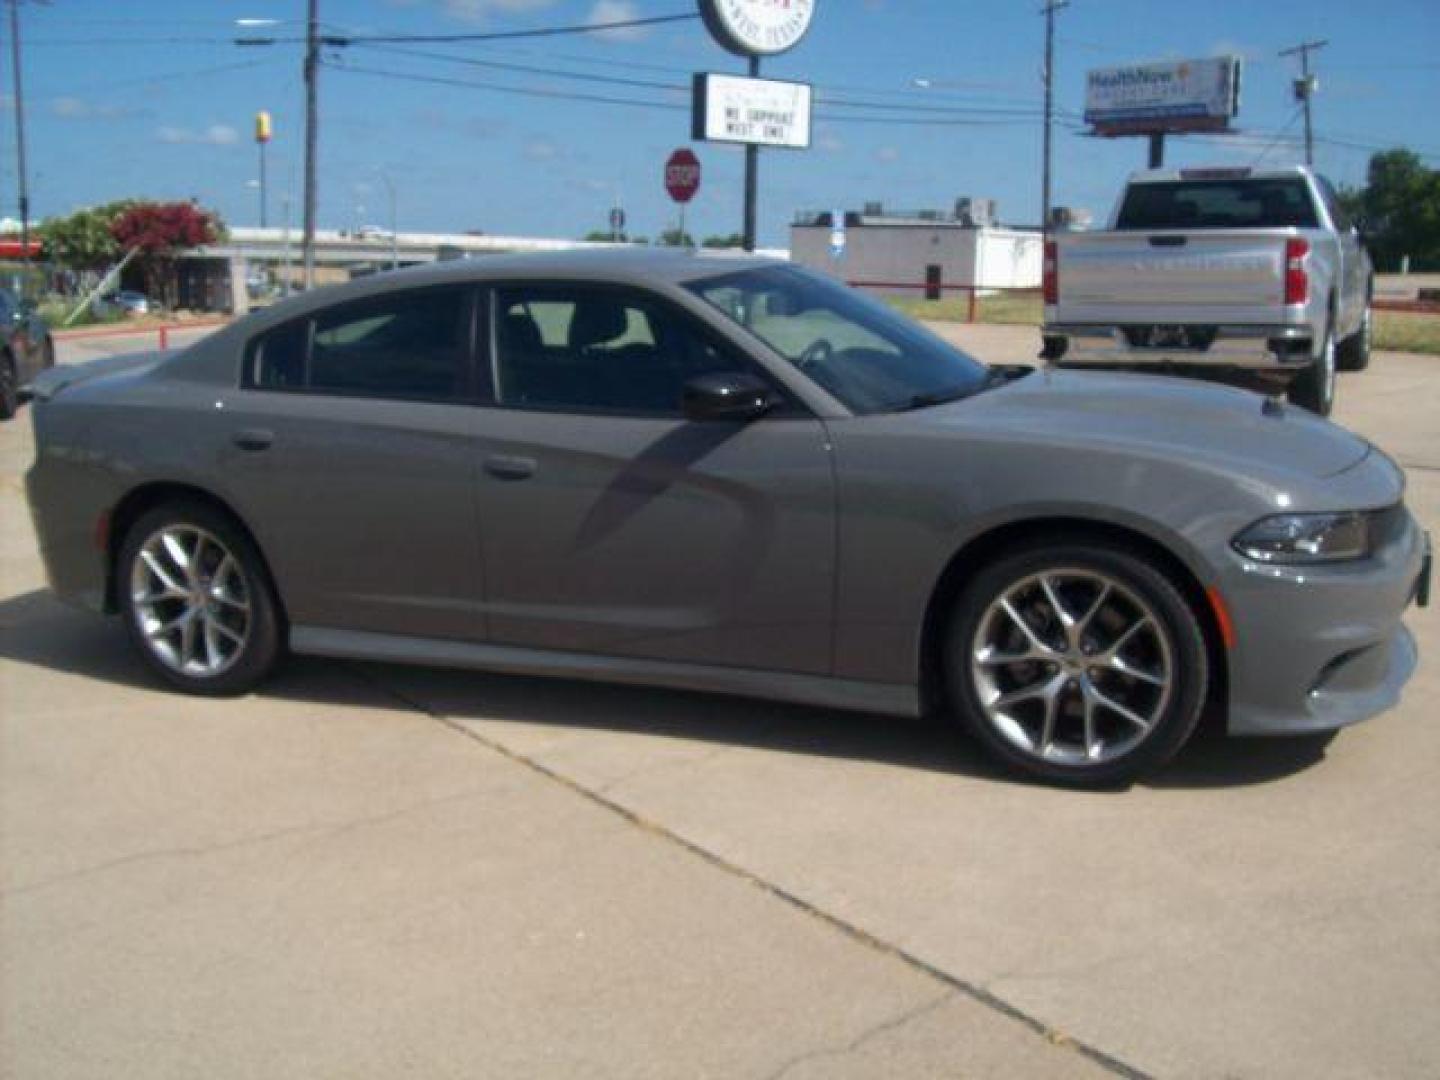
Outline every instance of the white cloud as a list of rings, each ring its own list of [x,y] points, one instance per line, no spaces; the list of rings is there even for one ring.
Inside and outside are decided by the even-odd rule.
[[[155,137],[158,141],[169,144],[202,144],[220,146],[233,145],[239,141],[239,132],[233,127],[222,124],[213,124],[201,131],[166,125],[156,129]]]
[[[526,144],[523,150],[523,154],[526,159],[532,161],[551,161],[560,156],[560,148],[554,143],[545,139],[535,139]]]
[[[64,119],[113,119],[137,114],[138,110],[109,102],[95,103],[77,97],[63,96],[50,100],[50,110],[54,116]]]
[[[486,22],[493,14],[521,14],[553,7],[558,0],[438,0],[436,6],[448,17],[464,22],[476,24]],[[421,0],[386,0],[393,7],[418,7]]]
[[[879,161],[888,163],[897,161],[900,157],[900,152],[896,147],[890,146],[886,146],[880,148],[875,151],[875,158]]]
[[[588,25],[596,26],[609,23],[629,21],[642,18],[637,5],[631,0],[596,0],[587,20]],[[593,36],[602,40],[620,43],[633,42],[645,38],[649,32],[648,27],[624,27],[612,29],[594,31]]]
[[[830,132],[825,132],[820,134],[816,140],[816,146],[824,152],[835,153],[844,149],[845,144],[843,140],[836,135]]]

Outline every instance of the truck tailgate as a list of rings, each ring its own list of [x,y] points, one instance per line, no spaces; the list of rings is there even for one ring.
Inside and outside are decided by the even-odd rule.
[[[1276,322],[1283,318],[1286,231],[1214,230],[1210,231],[1118,231],[1064,235],[1058,238],[1058,301],[1055,323],[1238,322]]]

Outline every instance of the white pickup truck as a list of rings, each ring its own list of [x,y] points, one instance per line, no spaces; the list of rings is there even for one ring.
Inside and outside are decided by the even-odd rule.
[[[1305,166],[1272,169],[1214,168],[1145,171],[1132,175],[1105,231],[1061,233],[1048,240],[1045,248],[1043,358],[1057,365],[1159,370],[1232,382],[1271,393],[1287,391],[1292,402],[1325,416],[1333,406],[1337,370],[1361,370],[1369,363],[1373,269],[1354,224],[1347,219],[1329,182]]]

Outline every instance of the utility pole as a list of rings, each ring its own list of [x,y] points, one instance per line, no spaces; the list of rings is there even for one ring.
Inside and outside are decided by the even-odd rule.
[[[304,288],[309,291],[314,285],[316,206],[316,186],[318,127],[317,87],[319,63],[319,32],[318,0],[308,0],[306,50],[303,70],[306,93],[305,160],[302,253]]]
[[[1069,0],[1047,0],[1046,6],[1040,10],[1046,21],[1044,66],[1043,70],[1044,94],[1043,168],[1042,181],[1042,217],[1041,228],[1042,234],[1048,234],[1050,227],[1051,201],[1053,94],[1053,76],[1054,18],[1057,11],[1069,6]]]
[[[1328,44],[1328,40],[1311,40],[1278,52],[1280,57],[1300,55],[1302,76],[1294,82],[1295,97],[1301,102],[1304,113],[1305,143],[1305,159],[1307,166],[1313,165],[1313,136],[1311,102],[1313,94],[1318,87],[1318,80],[1310,72],[1309,57],[1311,52],[1320,50]]]
[[[29,202],[26,158],[25,113],[21,60],[20,26],[18,12],[19,0],[9,0],[14,92],[16,115],[18,205],[21,221],[21,260],[29,259]]]
[[[743,233],[743,251],[754,252],[756,244],[756,230],[759,146],[753,143],[747,143],[745,147],[744,202]],[[760,58],[752,54],[749,58],[749,78],[758,78],[760,73]]]

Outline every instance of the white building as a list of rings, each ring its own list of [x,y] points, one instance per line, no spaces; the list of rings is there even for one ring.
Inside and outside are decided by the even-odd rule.
[[[995,225],[993,201],[960,199],[954,211],[887,211],[878,204],[868,204],[863,211],[842,212],[837,226],[835,212],[800,213],[791,228],[791,258],[795,262],[833,275],[858,288],[885,295],[935,299],[978,291],[1037,288],[1041,285],[1043,242],[1040,231]]]

